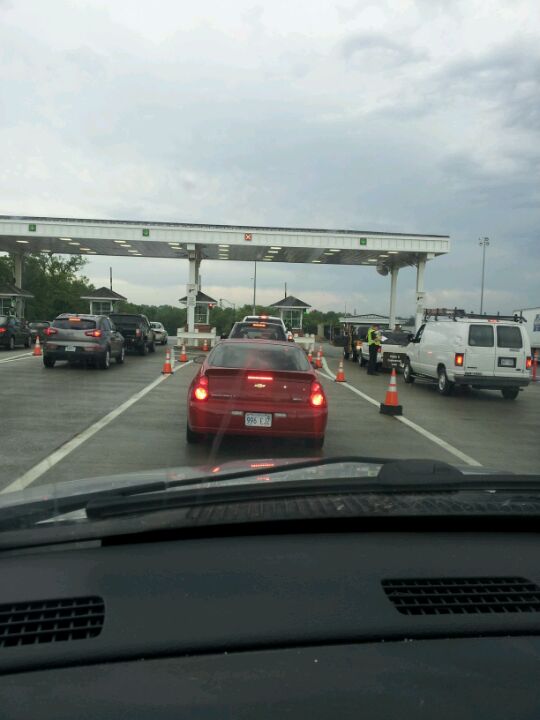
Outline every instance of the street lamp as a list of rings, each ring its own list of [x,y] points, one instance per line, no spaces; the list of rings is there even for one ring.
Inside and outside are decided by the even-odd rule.
[[[489,237],[479,238],[479,245],[482,246],[482,267],[481,286],[480,309],[480,314],[482,314],[483,310],[484,283],[485,269],[485,258],[486,248],[490,245]]]

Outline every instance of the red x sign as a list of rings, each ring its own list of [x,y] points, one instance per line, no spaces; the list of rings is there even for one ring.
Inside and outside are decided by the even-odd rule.
[[[244,240],[247,241],[251,241],[252,239],[252,233],[245,233],[244,236]]]

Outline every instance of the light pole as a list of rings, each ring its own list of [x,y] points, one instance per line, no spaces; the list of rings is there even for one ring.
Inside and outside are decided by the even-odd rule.
[[[490,245],[489,237],[479,238],[479,245],[482,246],[482,267],[481,286],[480,309],[480,314],[484,313],[483,312],[483,305],[484,287],[485,265],[485,260],[486,248]]]
[[[254,263],[254,267],[253,288],[253,315],[257,314],[256,313],[256,293],[257,271],[257,262],[255,259]]]

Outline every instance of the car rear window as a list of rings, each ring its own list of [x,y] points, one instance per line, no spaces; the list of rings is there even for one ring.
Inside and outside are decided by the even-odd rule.
[[[7,316],[0,315],[0,324],[3,324],[7,322]]]
[[[61,329],[84,330],[92,329],[96,328],[96,323],[94,320],[79,318],[62,318],[60,319],[56,319],[53,323],[53,327]]]
[[[494,341],[493,326],[489,325],[471,325],[469,329],[469,346],[478,347],[493,347]]]
[[[521,329],[515,326],[499,326],[497,329],[497,346],[504,348],[522,348],[523,344],[522,340]]]
[[[279,340],[285,340],[287,339],[282,327],[278,325],[255,321],[248,323],[238,323],[233,326],[230,337],[234,339],[256,339]]]
[[[213,367],[258,369],[273,370],[310,371],[310,365],[304,352],[295,346],[277,346],[245,343],[233,344],[220,343],[209,358],[209,365]]]

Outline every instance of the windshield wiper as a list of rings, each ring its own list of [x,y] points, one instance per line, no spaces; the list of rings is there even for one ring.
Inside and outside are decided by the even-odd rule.
[[[191,478],[162,480],[58,497],[52,497],[0,509],[0,530],[27,527],[45,519],[83,509],[89,519],[95,519],[150,512],[159,510],[229,502],[241,502],[257,499],[274,499],[322,494],[368,493],[435,493],[474,490],[540,491],[540,477],[496,474],[476,475],[465,475],[458,469],[446,463],[428,460],[398,460],[348,456],[298,462],[270,467],[260,467],[220,474],[209,474]],[[235,485],[222,485],[223,481],[282,474],[298,470],[345,463],[352,464],[376,464],[381,466],[377,475],[358,477],[339,476],[331,477],[308,477],[290,480],[278,478],[274,482],[242,483]]]

